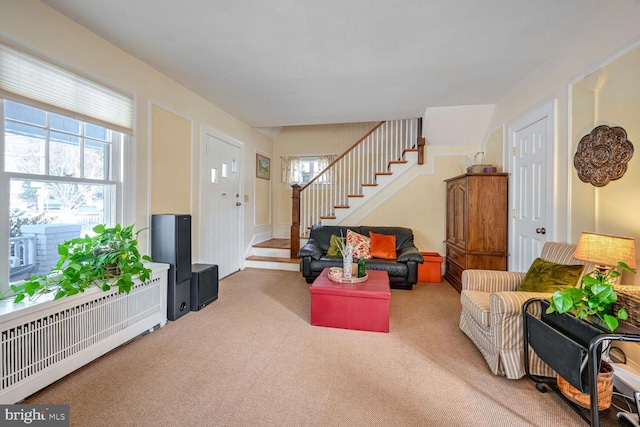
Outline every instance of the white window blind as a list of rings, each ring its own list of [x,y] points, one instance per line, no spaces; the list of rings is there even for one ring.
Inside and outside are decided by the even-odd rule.
[[[120,130],[131,134],[132,128],[133,102],[132,98],[61,68],[34,57],[0,44],[0,91],[13,94],[64,110],[88,121],[94,121],[98,124],[115,126]]]

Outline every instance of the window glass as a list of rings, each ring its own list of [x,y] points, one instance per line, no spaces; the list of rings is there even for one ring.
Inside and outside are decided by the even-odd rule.
[[[4,153],[5,167],[5,171],[10,172],[17,172],[33,174],[45,174],[45,130],[41,128],[36,127],[13,122],[5,121],[5,148]]]
[[[55,176],[80,177],[80,138],[76,136],[51,132],[51,138],[49,146],[49,174]]]
[[[85,123],[85,135],[86,137],[104,141],[109,141],[109,130],[103,127],[95,125],[89,123]]]
[[[114,158],[114,153],[122,153],[123,134],[113,130],[6,100],[4,104],[4,168],[9,184],[9,205],[1,208],[9,210],[9,283],[24,279],[22,272],[29,270],[29,274],[43,274],[57,258],[57,245],[52,245],[52,253],[43,254],[40,245],[36,252],[36,236],[31,225],[51,224],[43,229],[62,230],[68,238],[94,234],[92,228],[99,223],[114,224],[119,184],[110,178],[121,176],[120,170],[121,160]],[[27,267],[32,266],[42,271],[32,271]]]
[[[105,180],[110,178],[107,174],[108,168],[107,163],[110,157],[111,144],[108,144],[92,140],[85,140],[84,153],[84,178]]]
[[[80,121],[75,119],[60,115],[51,113],[50,116],[50,128],[75,134],[79,134],[80,130]]]
[[[326,163],[323,167],[319,158],[317,157],[300,157],[299,164],[299,181],[301,184],[305,184],[309,182],[315,178],[326,166]],[[328,175],[324,175],[313,182],[319,184],[325,184],[329,182]]]
[[[42,126],[46,126],[46,111],[26,105],[10,101],[5,101],[5,118],[13,120]]]

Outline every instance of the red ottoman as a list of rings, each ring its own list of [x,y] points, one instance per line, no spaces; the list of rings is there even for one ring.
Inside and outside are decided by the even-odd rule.
[[[361,283],[339,283],[331,281],[328,277],[328,267],[318,276],[310,287],[311,303],[311,325],[379,332],[389,332],[389,307],[391,298],[388,273],[384,271],[367,270],[368,280]]]

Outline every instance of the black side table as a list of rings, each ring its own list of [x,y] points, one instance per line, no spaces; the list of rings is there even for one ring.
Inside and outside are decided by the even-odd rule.
[[[621,324],[617,333],[607,333],[591,323],[566,314],[557,314],[545,315],[547,301],[542,299],[529,299],[523,306],[524,336],[524,355],[525,371],[528,377],[536,382],[536,387],[540,392],[545,392],[547,386],[555,392],[590,425],[596,427],[600,426],[600,418],[610,420],[617,426],[616,410],[612,408],[598,412],[598,403],[597,380],[602,350],[606,341],[623,341],[640,343],[640,329],[627,324]],[[530,346],[542,360],[564,378],[573,378],[583,382],[591,398],[590,410],[585,409],[570,400],[559,390],[555,378],[534,376],[530,373],[529,358],[529,351]],[[560,323],[560,319],[565,320],[564,316],[570,317],[572,322],[582,322],[577,326],[582,332],[574,330],[567,331]],[[543,304],[542,315],[539,319],[529,312],[528,307],[533,303]],[[585,372],[583,360],[587,357],[587,366]]]

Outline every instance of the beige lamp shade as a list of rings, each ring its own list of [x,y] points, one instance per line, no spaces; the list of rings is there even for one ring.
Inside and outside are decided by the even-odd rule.
[[[601,266],[610,267],[617,266],[618,262],[623,262],[632,268],[636,268],[636,259],[634,239],[633,238],[583,232],[580,236],[576,250],[573,258],[594,263]]]

